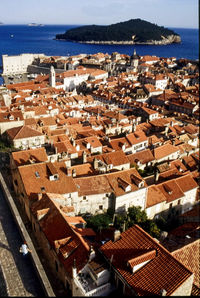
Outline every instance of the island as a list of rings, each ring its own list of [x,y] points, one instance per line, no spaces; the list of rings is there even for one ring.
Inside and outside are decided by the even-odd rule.
[[[172,30],[156,25],[144,20],[138,19],[131,19],[131,20],[105,26],[103,25],[90,25],[82,26],[67,30],[64,34],[57,34],[55,40],[63,40],[77,42],[81,43],[98,44],[145,44],[164,45],[174,43],[180,43],[181,39],[179,35]]]

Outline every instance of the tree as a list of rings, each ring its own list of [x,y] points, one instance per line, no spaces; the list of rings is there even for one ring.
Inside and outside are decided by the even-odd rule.
[[[103,229],[108,228],[109,224],[111,223],[111,219],[109,215],[107,214],[98,214],[93,216],[92,216],[86,219],[85,219],[87,223],[87,227],[89,227],[93,229],[98,232],[102,230]]]
[[[141,227],[148,233],[153,237],[159,238],[160,236],[160,232],[161,232],[157,225],[156,224],[153,220],[147,219],[146,221],[141,224]]]
[[[133,206],[131,207],[128,208],[127,216],[126,214],[116,215],[114,224],[115,228],[119,229],[123,229],[124,225],[126,229],[134,225],[135,224],[137,224],[153,237],[154,237],[158,238],[160,235],[160,230],[154,220],[148,219],[146,212],[143,210],[142,210],[140,206]]]
[[[127,216],[128,222],[128,226],[130,227],[134,224],[139,224],[145,222],[147,219],[147,215],[145,211],[142,211],[140,206],[137,207],[133,206],[131,207],[129,207],[128,210]]]
[[[124,221],[126,224],[127,222],[127,216],[124,214],[117,214],[119,215],[115,215],[114,222],[113,224],[116,229],[123,230]]]
[[[167,226],[167,224],[166,220],[162,217],[161,216],[155,220],[156,225],[160,228],[158,229],[164,230],[162,231],[166,230]]]

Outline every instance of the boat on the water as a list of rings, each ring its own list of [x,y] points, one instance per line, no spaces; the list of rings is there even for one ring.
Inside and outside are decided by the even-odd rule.
[[[31,23],[29,23],[28,26],[45,26],[43,24]]]

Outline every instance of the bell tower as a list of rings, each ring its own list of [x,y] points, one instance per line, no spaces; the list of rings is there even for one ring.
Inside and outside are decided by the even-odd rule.
[[[49,83],[51,87],[55,87],[56,86],[55,71],[54,67],[52,65],[50,69]]]
[[[134,49],[134,52],[130,59],[130,65],[135,68],[137,68],[139,63],[139,57],[136,52],[136,49]]]

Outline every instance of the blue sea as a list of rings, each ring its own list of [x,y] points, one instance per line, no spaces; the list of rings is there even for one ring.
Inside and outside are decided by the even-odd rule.
[[[74,55],[82,53],[92,54],[94,53],[101,52],[110,54],[115,51],[126,54],[131,55],[134,49],[135,48],[138,55],[155,55],[159,57],[168,57],[185,58],[193,60],[199,59],[199,29],[170,28],[180,35],[182,40],[181,44],[173,44],[160,46],[158,45],[103,45],[97,45],[81,44],[73,42],[63,41],[54,39],[56,34],[63,33],[68,29],[76,27],[81,25],[48,25],[40,26],[16,25],[0,25],[0,66],[2,66],[2,54],[13,55],[17,55],[23,53],[43,53],[47,55],[61,56]]]

